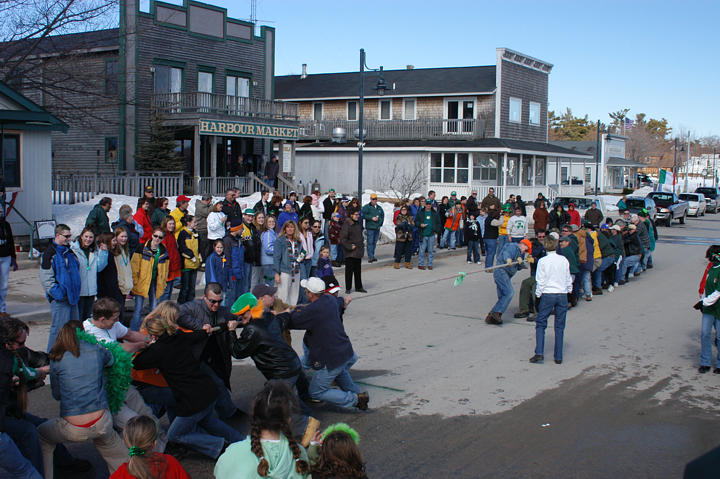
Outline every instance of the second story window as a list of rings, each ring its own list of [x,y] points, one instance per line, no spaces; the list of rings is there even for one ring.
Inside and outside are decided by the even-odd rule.
[[[522,104],[522,100],[520,98],[516,98],[510,97],[509,102],[510,107],[509,110],[509,121],[515,123],[521,123]]]
[[[347,104],[347,120],[350,121],[357,121],[358,119],[357,102],[355,101],[348,101]]]
[[[403,120],[416,120],[416,99],[403,99]]]
[[[182,69],[180,68],[172,67],[164,65],[156,65],[154,72],[154,93],[180,93],[182,90]]]
[[[379,100],[379,112],[378,120],[392,120],[392,100]]]
[[[529,102],[529,123],[532,125],[540,125],[540,112],[541,110],[540,103],[534,102]]]
[[[249,79],[244,77],[228,75],[226,78],[226,95],[233,97],[242,97],[246,98],[249,97]]]
[[[118,61],[113,59],[114,60],[107,60],[105,63],[105,86],[104,84],[105,95],[109,96],[113,96],[117,95],[118,91],[117,74],[118,76]]]
[[[319,102],[317,103],[313,103],[313,120],[316,121],[322,121],[323,119],[323,104]]]

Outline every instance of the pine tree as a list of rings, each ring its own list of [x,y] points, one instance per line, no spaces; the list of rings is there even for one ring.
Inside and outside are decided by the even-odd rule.
[[[137,168],[141,170],[156,171],[184,171],[185,167],[185,159],[175,153],[176,143],[172,130],[164,125],[162,116],[158,114],[154,114],[151,118],[150,123],[150,135],[148,141],[140,145],[135,157]]]

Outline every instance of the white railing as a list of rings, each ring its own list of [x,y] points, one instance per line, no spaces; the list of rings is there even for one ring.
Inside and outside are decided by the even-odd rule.
[[[180,93],[157,93],[152,95],[151,106],[153,110],[165,116],[186,113],[212,113],[227,116],[253,117],[266,119],[297,120],[299,108],[298,103],[276,101],[259,98],[217,94],[202,92],[184,92]]]
[[[169,197],[183,194],[183,172],[176,171],[160,172],[134,171],[136,172],[120,172],[114,175],[100,174],[80,174],[69,172],[54,172],[52,176],[52,187],[51,196],[53,204],[72,204],[91,200],[98,194],[115,194],[141,197],[146,186],[152,186],[156,197]]]
[[[541,192],[548,200],[552,201],[558,196],[585,196],[584,185],[553,185],[519,186],[479,185],[459,184],[431,183],[428,189],[436,192],[436,197],[438,200],[444,196],[450,196],[451,192],[455,191],[460,199],[461,195],[468,197],[473,189],[478,192],[477,198],[481,200],[487,196],[491,188],[494,189],[494,194],[502,201],[507,200],[511,194],[521,196],[523,201],[532,203]]]
[[[421,118],[416,120],[378,120],[364,119],[365,138],[369,140],[382,139],[424,139],[456,137],[463,138],[485,138],[485,119],[454,119],[432,118]],[[321,121],[300,121],[300,139],[331,140],[334,128],[343,128],[346,133],[346,141],[350,142],[357,139],[356,131],[359,131],[359,121],[337,120],[325,120]]]

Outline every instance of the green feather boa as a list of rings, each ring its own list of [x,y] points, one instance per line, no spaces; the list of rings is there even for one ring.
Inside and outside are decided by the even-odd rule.
[[[109,410],[113,413],[117,413],[121,408],[124,402],[126,393],[130,385],[131,381],[132,358],[130,354],[124,350],[118,342],[112,341],[100,341],[94,336],[77,327],[76,331],[78,340],[93,344],[97,344],[106,348],[114,356],[114,361],[112,367],[104,369],[105,382],[104,386],[107,397]]]
[[[359,435],[355,429],[345,423],[336,423],[326,428],[322,434],[323,439],[331,433],[340,431],[346,433],[354,440],[355,444],[359,444]]]

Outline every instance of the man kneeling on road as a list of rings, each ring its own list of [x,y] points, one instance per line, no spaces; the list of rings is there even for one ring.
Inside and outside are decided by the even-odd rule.
[[[350,297],[340,298],[325,293],[325,283],[320,278],[312,277],[301,281],[300,285],[304,288],[310,304],[299,306],[290,313],[289,329],[307,330],[306,341],[309,351],[309,359],[314,372],[309,388],[311,397],[346,408],[355,407],[363,411],[368,408],[369,396],[367,392],[361,392],[350,376],[349,370],[358,359],[353,349],[340,318],[340,309],[350,301]],[[331,388],[334,380],[340,389]]]
[[[497,264],[506,266],[493,270],[493,275],[497,289],[498,300],[485,319],[486,323],[498,325],[502,324],[502,315],[509,305],[512,299],[514,292],[511,282],[511,277],[520,270],[524,268],[523,262],[523,254],[532,252],[532,245],[529,240],[524,239],[518,243],[506,243],[498,255]]]

